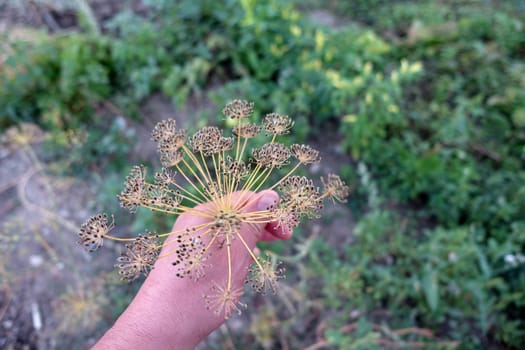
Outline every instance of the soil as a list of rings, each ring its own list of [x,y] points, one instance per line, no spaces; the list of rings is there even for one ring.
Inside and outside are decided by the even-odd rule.
[[[54,349],[61,335],[55,332],[57,324],[61,321],[53,318],[53,303],[72,286],[78,286],[78,282],[84,276],[103,271],[113,265],[106,260],[110,257],[105,255],[95,261],[76,244],[76,232],[80,224],[89,214],[89,208],[96,197],[88,185],[76,179],[60,176],[50,176],[44,165],[31,158],[33,150],[38,152],[39,145],[32,145],[31,149],[22,147],[14,148],[0,147],[0,203],[4,203],[0,210],[0,238],[2,242],[0,278],[0,349]]]

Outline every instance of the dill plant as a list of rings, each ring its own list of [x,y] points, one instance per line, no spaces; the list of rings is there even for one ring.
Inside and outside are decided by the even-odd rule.
[[[279,142],[279,138],[289,133],[295,123],[288,116],[275,113],[267,114],[260,125],[251,122],[253,103],[241,100],[234,100],[226,105],[222,112],[226,118],[231,118],[234,124],[231,136],[225,136],[222,130],[213,126],[206,126],[190,136],[186,130],[177,128],[176,121],[172,119],[159,122],[152,132],[152,139],[158,144],[158,151],[163,168],[154,177],[154,181],[148,181],[145,166],[134,166],[126,179],[123,190],[118,197],[122,207],[134,212],[138,206],[173,216],[186,215],[200,218],[199,224],[165,233],[151,233],[147,231],[137,237],[123,238],[113,236],[109,233],[114,227],[114,220],[103,213],[93,216],[82,225],[79,234],[81,244],[91,252],[103,245],[105,239],[125,242],[127,250],[117,260],[116,266],[123,279],[133,281],[142,274],[147,275],[158,259],[171,259],[175,276],[196,280],[205,278],[212,247],[227,250],[228,279],[224,285],[213,281],[214,286],[204,298],[206,306],[217,314],[228,318],[234,311],[240,312],[238,300],[243,291],[232,286],[232,267],[236,262],[231,250],[231,243],[238,239],[254,260],[247,280],[257,292],[275,291],[278,279],[282,277],[284,269],[255,253],[248,245],[243,235],[255,233],[257,224],[271,223],[288,234],[304,219],[318,218],[325,199],[344,202],[351,189],[336,175],[330,174],[322,180],[322,190],[308,177],[293,175],[300,167],[320,161],[319,151],[307,145],[294,144],[289,147]],[[245,211],[261,197],[261,189],[276,190],[281,199],[261,211]],[[261,133],[265,135],[268,142],[257,148],[252,148],[256,137]],[[270,183],[271,175],[283,167],[289,168],[276,182]],[[247,155],[247,149],[251,149],[251,157]],[[161,239],[170,237],[161,244]]]

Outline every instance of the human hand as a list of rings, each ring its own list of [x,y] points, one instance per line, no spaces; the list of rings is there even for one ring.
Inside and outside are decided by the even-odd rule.
[[[202,297],[211,295],[208,305],[214,307],[213,293],[217,293],[217,287],[225,284],[228,278],[228,272],[231,267],[231,290],[238,291],[235,298],[241,294],[249,267],[253,261],[253,252],[257,253],[256,242],[290,238],[292,232],[274,223],[267,224],[242,224],[240,231],[240,237],[231,241],[230,250],[232,265],[228,264],[227,250],[216,245],[211,247],[211,256],[207,261],[206,276],[197,281],[176,276],[176,270],[170,257],[177,248],[178,244],[176,235],[168,237],[153,270],[149,275],[133,301],[113,326],[94,347],[94,349],[192,349],[210,333],[221,325],[232,310],[227,310],[219,304],[218,315],[207,309]],[[245,198],[254,202],[243,208],[244,212],[263,211],[277,202],[279,196],[273,191],[264,191],[257,194],[251,193]],[[203,223],[208,219],[183,213],[176,221],[172,231],[177,232]],[[195,237],[202,234],[202,229],[192,233]],[[210,237],[201,237],[205,244]],[[196,207],[197,209],[211,204],[207,203]],[[242,193],[238,192],[233,195],[243,197]],[[234,304],[229,306],[235,309],[238,305]]]

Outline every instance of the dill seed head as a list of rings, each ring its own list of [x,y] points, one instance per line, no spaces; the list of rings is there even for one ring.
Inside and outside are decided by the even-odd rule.
[[[246,118],[252,115],[254,108],[254,104],[251,102],[236,99],[228,103],[224,108],[222,112],[226,116],[232,119],[239,119]]]
[[[213,126],[204,127],[190,136],[185,130],[178,129],[174,119],[158,122],[151,135],[157,143],[157,148],[163,168],[154,178],[154,182],[148,182],[144,166],[136,166],[131,169],[119,198],[121,206],[133,212],[140,206],[166,214],[198,217],[201,224],[153,236],[148,234],[134,238],[116,238],[106,233],[115,225],[102,215],[89,219],[82,227],[79,235],[81,244],[92,251],[101,246],[104,238],[131,241],[126,247],[126,252],[117,259],[116,265],[122,278],[131,281],[149,272],[158,258],[169,258],[178,277],[196,280],[204,278],[212,252],[222,249],[222,257],[227,256],[228,278],[224,284],[216,284],[205,298],[205,304],[217,314],[227,318],[234,312],[240,312],[239,298],[243,288],[237,288],[232,271],[236,271],[241,263],[237,249],[245,249],[255,262],[249,280],[256,291],[275,290],[284,270],[270,261],[259,258],[244,240],[244,235],[249,234],[243,227],[251,228],[270,223],[288,234],[298,225],[301,219],[318,217],[325,198],[334,201],[344,201],[350,190],[338,176],[330,175],[322,181],[324,190],[322,195],[311,179],[293,175],[299,166],[320,162],[319,152],[308,145],[294,144],[290,148],[281,143],[280,136],[289,133],[295,122],[287,116],[275,113],[267,114],[260,125],[246,120],[253,114],[253,103],[236,99],[225,106],[223,113],[233,120],[232,136],[223,134],[223,130]],[[264,188],[280,192],[280,200],[258,211],[247,210],[259,198],[257,193]],[[160,247],[156,241],[160,238],[170,237],[165,246],[168,252],[159,257]],[[284,167],[293,164],[277,182],[271,182],[279,172],[274,170]],[[271,138],[257,149],[257,142],[264,137]]]
[[[250,164],[246,164],[243,160],[235,161],[231,156],[227,156],[225,160],[221,161],[221,166],[222,174],[233,177],[237,181],[246,178],[250,174],[251,168]]]
[[[308,164],[317,163],[320,161],[319,153],[320,152],[307,145],[292,144],[291,149],[291,153],[300,163],[304,164]]]
[[[173,251],[175,258],[171,264],[176,267],[176,276],[180,278],[188,277],[193,280],[196,281],[205,276],[205,270],[209,265],[205,263],[211,254],[206,250],[203,242],[201,236],[187,235],[177,235],[177,248]]]
[[[87,250],[91,252],[96,250],[103,245],[103,240],[106,235],[115,227],[114,222],[113,215],[110,223],[106,214],[99,214],[90,218],[81,226],[80,231],[78,235],[80,239],[79,244],[83,245]]]
[[[177,130],[172,134],[159,141],[158,145],[157,150],[161,157],[161,158],[172,159],[177,159],[176,153],[177,154],[183,153],[179,151],[184,145],[187,138],[187,134],[185,130]]]
[[[176,178],[177,172],[171,169],[167,168],[162,168],[161,172],[157,172],[155,175],[155,184],[160,187],[165,188],[169,187],[168,186],[176,183]]]
[[[157,123],[153,130],[151,134],[151,137],[154,141],[159,142],[163,141],[176,134],[177,132],[176,125],[176,121],[173,119],[167,119]]]
[[[294,126],[294,121],[286,115],[281,115],[276,113],[271,113],[266,115],[262,123],[263,128],[268,134],[277,135],[281,135],[289,133],[290,129]]]
[[[259,125],[253,124],[246,124],[244,125],[239,125],[235,126],[232,132],[237,136],[240,137],[247,139],[250,139],[255,137],[260,133],[262,129]]]
[[[163,167],[171,167],[175,166],[181,162],[183,160],[184,156],[183,152],[179,151],[167,151],[161,150],[159,151],[160,155],[160,160]]]
[[[167,191],[165,188],[156,186],[151,184],[148,184],[143,201],[147,205],[151,207],[155,207],[175,210],[182,201],[182,196],[177,192]]]
[[[195,133],[189,140],[190,147],[196,152],[203,152],[204,156],[209,156],[218,152],[222,144],[227,142],[223,140],[222,133],[220,129],[216,127],[205,127]]]
[[[289,159],[291,155],[290,151],[285,145],[278,143],[269,143],[264,145],[259,149],[253,150],[253,155],[255,159],[261,166],[271,168],[281,168],[289,163]]]
[[[233,147],[234,141],[233,137],[221,137],[217,145],[217,150],[213,153],[224,152],[231,150]]]
[[[119,269],[119,273],[122,279],[130,282],[138,278],[142,274],[147,275],[153,267],[158,255],[159,247],[157,243],[157,236],[146,233],[146,235],[138,236],[133,242],[126,244],[126,253],[117,258],[117,264],[114,266]]]
[[[171,167],[177,165],[183,158],[183,154],[180,150],[186,142],[187,138],[187,131],[182,129],[177,129],[175,120],[171,119],[157,123],[152,133],[152,139],[158,143],[157,148],[158,154],[159,152],[161,162],[164,167]]]
[[[272,216],[277,224],[277,228],[283,228],[283,232],[292,232],[294,228],[298,226],[300,221],[295,211],[284,203],[282,205],[272,210]]]
[[[333,174],[329,174],[326,180],[322,176],[321,180],[324,188],[324,193],[331,198],[338,201],[343,203],[347,201],[347,197],[349,196],[350,192],[350,187],[343,182],[338,175]]]
[[[223,287],[219,284],[215,284],[211,289],[211,293],[204,296],[206,307],[208,310],[212,310],[217,316],[222,315],[227,320],[235,311],[240,315],[242,312],[241,308],[246,308],[246,305],[240,302],[239,299],[243,292],[243,288]]]
[[[276,266],[273,265],[270,259],[266,259],[258,258],[256,262],[252,265],[249,271],[251,276],[246,281],[251,284],[254,290],[260,293],[264,293],[268,290],[271,290],[275,295],[277,288],[277,284],[279,279],[284,278],[285,269],[278,266],[281,264],[277,262]]]
[[[144,194],[146,182],[146,171],[143,165],[139,166],[134,166],[131,170],[129,175],[128,175],[124,184],[124,189],[118,197],[120,201],[121,207],[130,210],[131,213],[135,212],[137,207],[142,205],[144,201]]]
[[[305,216],[309,218],[315,218],[319,217],[319,212],[323,207],[322,199],[319,194],[319,189],[313,185],[313,181],[305,177],[291,176],[282,182],[278,189],[281,191],[281,205],[291,211],[297,214],[298,217]]]
[[[236,235],[240,230],[242,223],[241,217],[239,212],[233,211],[226,211],[219,209],[216,213],[213,221],[211,227],[212,230],[215,231],[218,236],[221,243],[222,244],[233,241],[236,237]]]

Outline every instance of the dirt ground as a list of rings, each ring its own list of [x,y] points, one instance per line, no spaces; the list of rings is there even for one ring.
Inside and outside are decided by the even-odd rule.
[[[94,197],[89,186],[73,178],[47,176],[45,164],[37,162],[31,156],[33,151],[26,149],[12,149],[2,146],[0,150],[0,236],[2,242],[0,280],[0,347],[4,349],[47,349],[56,347],[56,340],[59,335],[56,331],[62,321],[52,317],[54,311],[54,303],[70,289],[81,288],[80,282],[81,277],[101,268],[102,259],[95,261],[76,244],[76,233],[79,223],[89,215],[89,208]]]

